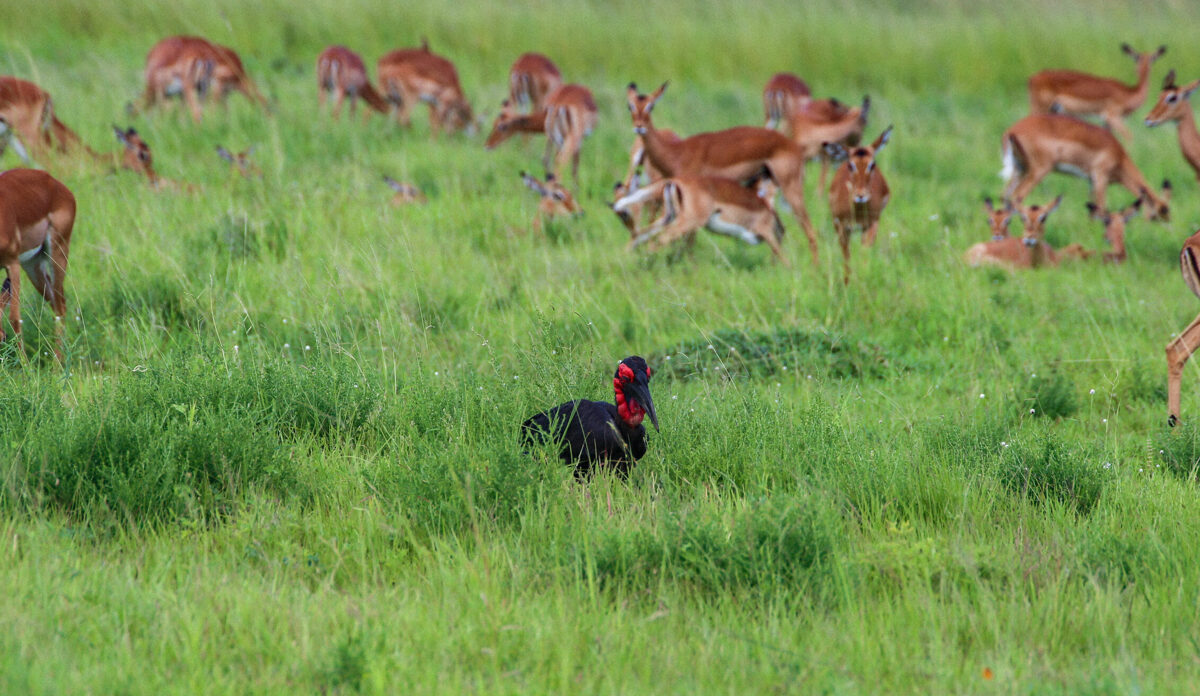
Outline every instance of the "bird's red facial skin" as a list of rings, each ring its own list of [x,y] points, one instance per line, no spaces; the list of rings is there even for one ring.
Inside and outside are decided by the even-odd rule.
[[[631,427],[636,427],[642,423],[646,412],[642,409],[640,404],[633,400],[627,400],[621,388],[619,378],[614,379],[615,394],[615,398],[618,414],[625,423]]]
[[[628,383],[633,381],[635,377],[633,370],[627,365],[621,363],[618,368],[618,372],[619,376],[624,382]]]

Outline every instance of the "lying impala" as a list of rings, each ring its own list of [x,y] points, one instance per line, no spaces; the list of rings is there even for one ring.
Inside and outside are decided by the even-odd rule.
[[[1112,249],[1103,256],[1105,262],[1118,263],[1124,262],[1126,258],[1125,235],[1126,225],[1137,213],[1142,204],[1143,198],[1139,197],[1123,210],[1112,212],[1100,209],[1092,201],[1086,204],[1090,217],[1095,220],[1102,222],[1105,226],[1104,237]]]
[[[14,133],[35,155],[46,148],[53,147],[63,152],[69,149],[82,147],[79,137],[59,120],[54,112],[52,100],[48,93],[32,82],[9,76],[0,76],[0,114]],[[29,161],[27,152],[21,159]]]
[[[510,69],[509,82],[509,101],[522,111],[536,112],[542,109],[545,98],[562,84],[561,73],[555,64],[547,57],[539,53],[525,53],[518,57]]]
[[[1004,196],[1016,202],[1022,201],[1038,182],[1054,170],[1090,179],[1093,202],[1100,208],[1106,208],[1106,190],[1111,183],[1121,184],[1137,196],[1144,196],[1148,204],[1147,217],[1167,221],[1169,217],[1169,182],[1164,182],[1164,195],[1160,196],[1150,189],[1144,177],[1115,136],[1105,129],[1068,116],[1053,114],[1043,114],[1024,117],[1005,132],[1002,140],[1004,168],[1000,175],[1008,182]]]
[[[970,266],[993,265],[1016,269],[1033,268],[1057,265],[1066,257],[1087,259],[1092,254],[1077,243],[1056,251],[1044,241],[1044,225],[1049,215],[1061,204],[1061,194],[1047,207],[1035,205],[1027,207],[1015,207],[1008,205],[1001,211],[997,211],[987,204],[989,219],[993,232],[992,241],[975,244],[964,255],[964,259]],[[1020,216],[1025,225],[1022,237],[1000,236],[997,229],[1007,227],[1008,219],[1014,211]]]
[[[359,97],[372,109],[386,115],[388,108],[387,102],[383,97],[370,83],[363,60],[357,53],[342,45],[335,45],[326,48],[319,56],[317,62],[317,77],[319,89],[319,108],[324,109],[328,95],[333,95],[335,100],[332,109],[332,116],[335,121],[339,119],[343,103],[348,97],[352,116],[356,111]]]
[[[261,170],[254,162],[251,157],[256,148],[254,145],[238,153],[234,153],[221,145],[216,145],[216,151],[218,156],[230,165],[232,170],[238,173],[244,178],[261,178],[262,174]]]
[[[574,216],[583,212],[571,192],[561,185],[552,173],[547,173],[544,181],[540,181],[523,171],[519,173],[523,182],[527,187],[539,194],[541,200],[531,228],[535,232],[542,231],[544,224],[558,216]]]
[[[66,300],[63,286],[67,270],[70,241],[76,214],[76,200],[68,188],[45,172],[31,169],[13,169],[0,174],[0,263],[8,275],[0,289],[0,304],[8,305],[9,319],[23,355],[22,323],[20,316],[20,271],[23,267],[34,288],[49,302],[54,313],[57,342],[54,352],[61,363],[63,355],[63,318],[66,313]],[[0,340],[7,338],[0,324]]]
[[[984,200],[985,210],[988,216],[989,228],[992,233],[992,241],[999,241],[1010,237],[1008,229],[1012,216],[1016,211],[1010,202],[1006,201],[1003,207],[996,209],[991,198],[987,196]]]
[[[1047,70],[1036,73],[1028,82],[1032,114],[1059,112],[1075,115],[1099,115],[1108,127],[1128,140],[1130,133],[1122,119],[1141,107],[1148,95],[1148,77],[1152,64],[1165,53],[1166,47],[1162,45],[1156,52],[1138,53],[1127,44],[1121,44],[1121,50],[1137,62],[1137,82],[1133,85],[1126,85],[1113,79],[1070,70]]]
[[[594,129],[597,118],[597,108],[590,90],[580,85],[568,84],[557,88],[546,97],[544,108],[529,115],[517,114],[510,99],[504,102],[485,144],[490,150],[516,133],[546,133],[547,141],[543,159],[543,167],[547,172],[560,173],[569,159],[572,166],[572,175],[576,180],[582,142]]]
[[[699,134],[676,141],[665,139],[652,123],[651,112],[666,87],[666,82],[649,96],[639,94],[635,85],[631,83],[627,90],[627,100],[635,133],[642,136],[648,161],[665,175],[673,177],[692,176],[711,176],[742,181],[754,178],[766,167],[806,233],[813,264],[818,265],[816,234],[808,215],[804,195],[804,156],[799,146],[781,134],[767,129],[746,126]]]
[[[463,93],[457,72],[452,62],[431,52],[424,41],[421,48],[394,50],[380,58],[377,69],[378,78],[386,99],[395,105],[397,122],[407,127],[411,122],[411,108],[418,102],[429,103],[431,130],[436,134],[444,129],[452,132],[468,128],[472,125],[472,110]]]
[[[146,110],[170,97],[181,96],[188,107],[195,122],[199,122],[202,117],[200,98],[206,95],[223,101],[230,91],[240,91],[249,99],[266,108],[267,102],[247,75],[240,58],[234,50],[195,36],[172,36],[161,40],[155,44],[147,55],[145,73],[146,86],[140,110]]]
[[[1172,121],[1176,121],[1179,144],[1185,159],[1200,179],[1200,133],[1198,133],[1192,109],[1188,100],[1200,85],[1200,79],[1182,87],[1175,85],[1175,72],[1172,68],[1164,81],[1163,89],[1155,105],[1145,119],[1145,125],[1152,127]]]
[[[420,190],[417,186],[411,184],[399,182],[386,175],[383,178],[384,181],[394,193],[390,202],[392,206],[399,207],[408,204],[423,204],[427,202],[426,196]]]
[[[851,231],[856,227],[863,229],[862,245],[866,247],[872,246],[876,238],[880,216],[890,199],[890,190],[883,174],[878,171],[875,160],[878,153],[889,141],[892,127],[888,126],[871,145],[856,147],[848,150],[839,143],[826,143],[826,152],[833,161],[844,161],[834,174],[829,194],[831,212],[844,259],[844,285],[849,283],[849,240]]]
[[[1197,316],[1166,348],[1166,353],[1168,368],[1168,423],[1172,428],[1179,422],[1181,381],[1183,367],[1200,344],[1200,316]],[[1200,232],[1196,232],[1184,241],[1180,256],[1182,276],[1185,283],[1194,294],[1200,297]]]

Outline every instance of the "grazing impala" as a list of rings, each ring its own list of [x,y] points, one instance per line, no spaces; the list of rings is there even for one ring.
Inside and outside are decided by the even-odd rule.
[[[386,114],[388,109],[387,101],[383,97],[370,83],[363,60],[359,55],[345,46],[335,45],[327,48],[319,55],[317,62],[317,77],[319,89],[319,108],[323,109],[329,94],[334,95],[335,100],[332,110],[332,116],[335,121],[339,119],[342,106],[345,99],[349,98],[351,115],[356,112],[358,99],[361,98],[369,107],[382,114]]]
[[[531,227],[536,232],[541,231],[545,223],[560,215],[573,216],[578,214],[582,211],[571,192],[561,185],[553,174],[548,172],[544,181],[540,181],[523,171],[519,173],[524,184],[541,197],[537,213]]]
[[[1182,368],[1200,344],[1200,316],[1196,317],[1166,348],[1168,368],[1168,423],[1172,428],[1179,422]],[[1185,283],[1193,293],[1200,297],[1200,230],[1184,241],[1180,256],[1182,276]]]
[[[753,189],[727,178],[681,176],[664,179],[637,190],[615,202],[612,207],[619,216],[628,215],[632,207],[656,199],[661,201],[662,215],[643,230],[631,229],[632,237],[627,248],[631,250],[648,242],[648,251],[655,251],[679,239],[692,236],[698,229],[705,228],[715,233],[734,237],[750,244],[766,243],[782,264],[790,266],[779,244],[784,231],[772,203],[776,189],[769,177],[763,177]]]
[[[34,83],[10,76],[0,76],[0,113],[14,133],[35,155],[44,148],[53,147],[61,151],[82,146],[78,136],[57,118],[50,95]],[[28,162],[28,156],[21,157]]]
[[[1188,100],[1192,94],[1200,85],[1200,79],[1182,87],[1175,85],[1175,72],[1172,68],[1164,81],[1163,90],[1154,106],[1144,121],[1147,126],[1152,127],[1172,121],[1176,122],[1180,147],[1185,159],[1200,179],[1200,134],[1197,130],[1192,109]]]
[[[1102,222],[1105,226],[1104,237],[1111,247],[1112,251],[1104,253],[1104,262],[1121,263],[1126,259],[1125,234],[1127,224],[1137,213],[1143,201],[1142,197],[1139,197],[1123,210],[1112,212],[1100,209],[1092,201],[1086,204],[1087,208],[1092,219]]]
[[[890,190],[883,174],[878,171],[875,159],[878,153],[889,141],[892,129],[890,125],[871,145],[856,147],[848,150],[839,143],[828,143],[825,150],[833,161],[845,160],[835,172],[829,193],[830,207],[844,260],[844,285],[849,283],[849,238],[853,227],[860,227],[863,231],[862,245],[870,247],[875,242],[880,217],[890,198]]]
[[[546,97],[562,84],[561,73],[555,64],[547,57],[539,53],[525,53],[518,57],[510,69],[509,85],[510,85],[509,99],[518,109],[532,113],[542,109]]]
[[[814,266],[818,264],[816,234],[808,215],[804,195],[804,158],[799,146],[781,134],[767,129],[746,126],[699,134],[674,142],[664,138],[651,121],[651,111],[666,87],[666,82],[649,96],[637,93],[636,85],[631,83],[627,90],[627,101],[635,134],[642,136],[648,161],[665,175],[673,177],[686,176],[712,176],[743,181],[757,177],[766,166],[805,232]]]
[[[234,50],[195,36],[172,36],[161,40],[153,46],[147,56],[145,71],[146,88],[142,99],[141,110],[145,110],[172,96],[181,96],[188,107],[194,121],[199,122],[202,117],[200,98],[206,95],[223,101],[230,91],[240,91],[248,98],[266,109],[267,102],[247,75],[240,58]]]
[[[560,174],[567,161],[571,161],[573,178],[577,179],[580,151],[583,140],[593,131],[597,118],[597,108],[590,90],[580,85],[566,84],[557,88],[546,97],[544,108],[529,115],[517,114],[510,99],[504,102],[485,144],[490,149],[517,133],[546,133],[547,142],[543,158],[543,168],[548,172]]]
[[[1111,79],[1071,70],[1045,70],[1032,75],[1028,84],[1032,114],[1061,112],[1073,115],[1099,115],[1108,127],[1128,140],[1130,133],[1122,119],[1140,107],[1147,98],[1149,72],[1153,63],[1166,52],[1163,45],[1156,52],[1138,53],[1127,44],[1121,44],[1121,50],[1137,62],[1137,83],[1131,86]]]
[[[390,202],[392,206],[398,207],[409,204],[423,204],[427,202],[426,196],[415,185],[399,182],[386,175],[383,178],[384,182],[391,188],[394,194]]]
[[[1026,116],[1004,132],[1002,143],[1004,168],[1000,175],[1008,182],[1005,198],[1020,203],[1038,182],[1054,170],[1087,178],[1091,181],[1093,202],[1100,208],[1106,208],[1106,190],[1111,183],[1121,184],[1137,196],[1144,196],[1148,205],[1147,217],[1165,221],[1169,218],[1169,183],[1164,181],[1164,195],[1160,196],[1150,189],[1144,177],[1115,136],[1105,129],[1068,116],[1052,114]]]
[[[377,74],[384,96],[396,106],[396,118],[401,125],[408,126],[411,121],[411,109],[418,102],[429,103],[431,129],[435,134],[444,129],[453,132],[472,126],[472,110],[463,93],[457,72],[452,62],[431,52],[424,41],[421,48],[396,50],[386,54],[378,60]]]
[[[227,163],[231,165],[231,169],[239,174],[244,178],[261,178],[262,174],[261,169],[250,159],[257,146],[252,145],[248,148],[235,154],[221,145],[216,145],[216,151],[218,156]]]
[[[57,337],[56,356],[61,362],[63,345],[63,318],[66,312],[66,303],[63,285],[66,275],[71,236],[76,214],[76,200],[68,188],[45,172],[31,169],[13,169],[0,174],[0,263],[8,274],[0,290],[0,303],[8,306],[10,323],[18,339],[18,345],[23,350],[20,311],[20,270],[22,266],[34,287],[50,304],[55,316],[55,328]],[[4,340],[5,334],[0,325],[0,340]]]
[[[806,82],[794,74],[783,72],[771,76],[764,88],[763,97],[764,110],[766,118],[765,127],[771,129],[787,123],[791,115],[804,109],[811,101],[811,90]]]
[[[1034,268],[1057,265],[1066,257],[1087,259],[1092,253],[1075,243],[1056,251],[1044,241],[1044,225],[1049,215],[1060,205],[1062,196],[1058,196],[1049,206],[1014,207],[1008,204],[1002,211],[996,211],[988,204],[989,220],[994,233],[991,241],[974,244],[964,255],[964,259],[970,266],[993,265],[1013,269]],[[1018,213],[1025,225],[1022,237],[1000,236],[997,231],[1000,224],[1005,228],[1012,212]],[[996,218],[1001,213],[1004,218]]]

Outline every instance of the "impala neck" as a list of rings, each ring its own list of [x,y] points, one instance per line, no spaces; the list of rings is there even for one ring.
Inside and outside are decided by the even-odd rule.
[[[545,132],[545,126],[546,110],[543,109],[533,113],[516,117],[508,123],[508,128],[515,132],[528,133],[540,133]]]
[[[1036,268],[1053,264],[1054,260],[1044,240],[1038,239],[1036,243],[1031,249],[1031,267]]]
[[[1192,168],[1200,175],[1200,132],[1198,132],[1191,106],[1185,102],[1182,106],[1183,112],[1177,122],[1180,147],[1186,159]]]
[[[655,129],[651,121],[647,119],[645,127],[645,133],[641,135],[644,146],[645,156],[654,167],[665,176],[671,176],[675,175],[674,152],[670,143],[663,139],[659,132]]]

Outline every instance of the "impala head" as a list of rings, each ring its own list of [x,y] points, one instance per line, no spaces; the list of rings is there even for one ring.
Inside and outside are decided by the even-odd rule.
[[[613,188],[613,196],[612,201],[609,206],[629,231],[632,239],[636,237],[638,233],[634,216],[629,212],[625,210],[616,210],[614,207],[615,204],[634,190],[631,182],[635,180],[636,172],[631,178],[630,183],[619,181],[615,182]]]
[[[1120,48],[1122,52],[1136,61],[1140,69],[1144,66],[1148,70],[1150,65],[1165,54],[1166,49],[1165,45],[1161,46],[1155,51],[1144,53],[1140,53],[1136,51],[1127,43],[1122,43]]]
[[[524,184],[541,196],[543,209],[554,215],[563,214],[574,215],[580,213],[581,209],[571,192],[561,185],[553,174],[547,173],[544,181],[540,181],[521,170],[520,175]]]
[[[834,161],[845,160],[844,166],[848,169],[849,176],[845,182],[854,204],[867,204],[871,197],[871,183],[876,170],[875,156],[889,141],[893,126],[889,126],[870,146],[855,146],[848,149],[839,143],[825,143],[825,152]]]
[[[147,176],[152,181],[156,180],[157,176],[153,169],[152,154],[149,146],[132,127],[123,130],[114,125],[113,129],[117,139],[124,147],[122,162],[124,167]]]
[[[1145,126],[1152,127],[1171,121],[1177,121],[1182,118],[1191,118],[1188,100],[1191,95],[1200,85],[1200,79],[1182,87],[1178,86],[1175,82],[1176,72],[1172,69],[1168,73],[1164,81],[1162,89],[1157,101],[1144,120]]]
[[[1048,206],[1034,205],[1023,207],[1017,207],[1016,210],[1024,225],[1023,237],[1022,241],[1027,246],[1035,246],[1040,242],[1044,241],[1044,224],[1051,213],[1058,208],[1062,200],[1062,195],[1058,195]]]
[[[512,126],[513,122],[521,116],[509,98],[502,102],[500,110],[493,123],[492,128],[485,142],[485,148],[490,150],[516,133]]]
[[[644,135],[652,126],[650,114],[656,102],[660,99],[669,83],[665,82],[649,96],[640,94],[637,89],[636,84],[631,82],[627,89],[627,102],[631,115],[634,134]]]
[[[439,119],[443,127],[452,132],[464,130],[471,134],[474,128],[473,113],[470,105],[465,98],[458,97],[447,100],[441,103],[438,110],[440,114]]]
[[[219,157],[228,163],[239,173],[244,177],[261,176],[261,172],[251,159],[251,157],[257,146],[252,146],[241,152],[235,154],[230,151],[221,145],[216,145],[216,151]]]
[[[1146,206],[1145,213],[1148,220],[1169,221],[1169,203],[1172,193],[1172,186],[1169,180],[1163,180],[1161,196],[1148,188],[1142,188],[1140,197],[1145,200]]]
[[[1104,238],[1114,250],[1114,253],[1105,255],[1110,260],[1123,260],[1125,256],[1124,245],[1126,226],[1131,219],[1136,216],[1143,202],[1144,198],[1140,196],[1128,206],[1120,211],[1112,212],[1100,208],[1090,201],[1086,204],[1090,218],[1101,222],[1105,225]]]
[[[629,427],[636,427],[641,424],[645,416],[649,414],[650,420],[657,431],[659,426],[648,386],[651,370],[642,357],[632,356],[624,359],[618,364],[613,381],[616,403],[619,416]]]
[[[409,203],[426,203],[426,198],[419,188],[411,184],[399,182],[384,174],[383,180],[395,193],[391,202],[394,206]]]
[[[992,199],[989,197],[984,199],[984,206],[987,213],[993,241],[997,241],[1009,237],[1008,228],[1013,214],[1015,211],[1010,201],[1006,201],[1003,207],[999,209],[995,209]]]

